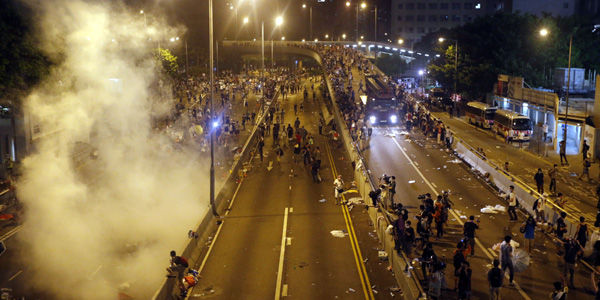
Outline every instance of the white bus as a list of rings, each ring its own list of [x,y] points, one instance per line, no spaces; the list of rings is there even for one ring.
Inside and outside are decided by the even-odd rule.
[[[496,107],[491,107],[485,103],[479,102],[468,102],[466,108],[465,113],[469,123],[484,128],[491,128],[494,122],[494,114],[497,109]]]
[[[521,115],[515,112],[504,110],[496,110],[494,117],[494,122],[492,127],[492,131],[505,137],[510,141],[529,141],[532,131],[531,121],[528,117]]]

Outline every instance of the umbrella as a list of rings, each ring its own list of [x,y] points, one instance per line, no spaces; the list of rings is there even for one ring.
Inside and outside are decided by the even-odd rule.
[[[530,259],[529,254],[525,251],[521,249],[518,249],[513,251],[513,264],[515,272],[522,272],[526,270],[530,263]]]

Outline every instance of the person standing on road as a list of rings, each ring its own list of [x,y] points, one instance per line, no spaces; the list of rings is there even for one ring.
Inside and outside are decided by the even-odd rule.
[[[258,143],[258,145],[257,145],[260,158],[261,162],[263,161],[263,153],[264,143],[264,139],[261,137]]]
[[[473,214],[472,216],[471,214],[468,221],[464,223],[463,228],[463,233],[466,238],[467,242],[467,243],[470,247],[471,251],[470,255],[472,256],[474,255],[475,243],[475,231],[480,228],[479,227],[477,223],[478,223],[479,223],[479,218],[476,223],[475,223]]]
[[[574,237],[579,243],[582,248],[586,248],[585,247],[589,238],[589,233],[588,228],[586,223],[585,225],[585,219],[582,215],[579,219],[580,223],[579,223],[575,233]]]
[[[516,196],[514,192],[514,186],[512,185],[509,187],[510,189],[508,196],[508,214],[511,222],[512,221],[517,221],[518,219],[516,212],[517,201]]]
[[[508,267],[509,271],[509,282],[511,286],[514,285],[513,278],[514,280],[514,270],[512,258],[513,253],[513,249],[510,243],[513,238],[507,234],[504,239],[500,246],[500,254],[501,270],[504,272]]]
[[[340,202],[341,195],[342,197],[344,183],[341,175],[338,175],[333,184],[334,184],[334,188],[335,204],[338,205],[341,201]]]
[[[534,179],[536,183],[538,193],[543,194],[544,190],[544,176],[542,171],[541,168],[538,168],[538,170],[536,174],[534,175]]]
[[[582,157],[584,160],[588,158],[588,152],[590,148],[591,147],[587,144],[587,140],[584,139],[582,147]]]
[[[567,283],[569,287],[574,288],[574,280],[573,282],[575,272],[576,264],[578,256],[582,253],[581,247],[577,241],[573,239],[568,238],[564,243],[564,251],[565,249],[564,257],[563,280],[566,287]]]
[[[559,151],[561,163],[561,165],[569,165],[566,155],[566,142],[565,140],[561,140],[559,144]],[[563,164],[563,160],[564,158],[564,162]]]
[[[554,164],[552,168],[548,171],[548,174],[550,178],[550,183],[549,188],[550,192],[554,195],[556,194],[556,179],[558,171],[557,168],[557,164]]]
[[[524,233],[524,237],[528,242],[528,251],[531,256],[532,247],[532,244],[534,244],[534,239],[535,229],[536,223],[533,217],[534,216],[529,215],[525,223],[523,223],[521,232],[522,231]]]
[[[458,294],[458,300],[462,299],[469,300],[471,295],[471,284],[472,270],[468,261],[462,261],[462,265],[459,271]]]
[[[488,281],[490,290],[490,300],[500,300],[500,290],[502,286],[503,282],[504,275],[503,271],[499,268],[500,262],[498,259],[493,259],[493,267],[488,271],[487,276]]]
[[[396,193],[396,183],[395,176],[391,176],[391,181],[390,179],[389,187],[390,201],[391,205],[394,205],[394,196]]]

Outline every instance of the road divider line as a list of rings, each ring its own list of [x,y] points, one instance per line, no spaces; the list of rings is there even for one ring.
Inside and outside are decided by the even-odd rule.
[[[15,234],[22,229],[23,225],[18,225],[18,226],[14,228],[6,233],[1,237],[0,238],[0,242],[3,242],[14,235]]]
[[[276,285],[275,296],[275,300],[280,299],[281,295],[281,287],[283,268],[284,259],[286,243],[286,236],[288,216],[289,209],[287,206],[284,211],[284,218],[283,223],[282,236],[280,252],[278,269],[277,274]],[[286,292],[287,294],[287,287]]]
[[[431,183],[422,173],[416,166],[410,158],[397,141],[396,138],[391,137],[393,142],[394,142],[411,165],[424,181],[430,188],[434,193],[437,197],[439,194],[437,191],[432,185]],[[489,259],[493,259],[495,257],[488,252],[487,248],[482,244],[478,238],[475,238],[475,242],[478,246],[486,255]],[[527,300],[531,300],[531,298],[523,291],[519,285],[515,281],[515,287],[522,297]],[[460,225],[464,225],[458,214],[453,210],[455,209],[450,209],[450,211]],[[508,274],[505,274],[505,277],[508,277]]]
[[[366,300],[374,299],[374,297],[366,269],[363,262],[362,257],[359,246],[357,242],[355,231],[353,230],[352,221],[346,206],[342,204],[342,213],[346,226],[353,253],[353,255],[357,269],[364,294]],[[328,157],[333,178],[337,178],[337,171],[331,150],[328,144],[326,144],[326,153]],[[342,198],[344,202],[346,201],[345,197],[342,193]]]
[[[8,279],[9,282],[16,278],[18,276],[24,271],[20,270],[19,271],[15,273],[15,274]]]

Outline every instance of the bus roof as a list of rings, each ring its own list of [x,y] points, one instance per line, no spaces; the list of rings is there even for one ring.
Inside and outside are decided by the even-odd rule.
[[[497,110],[496,110],[495,114],[502,115],[508,118],[514,119],[516,118],[520,118],[529,119],[528,117],[515,112],[510,111],[506,110],[499,109]]]
[[[494,107],[490,107],[488,104],[480,102],[472,101],[473,102],[468,102],[467,105],[473,107],[483,110],[491,109],[495,110],[498,108]]]

